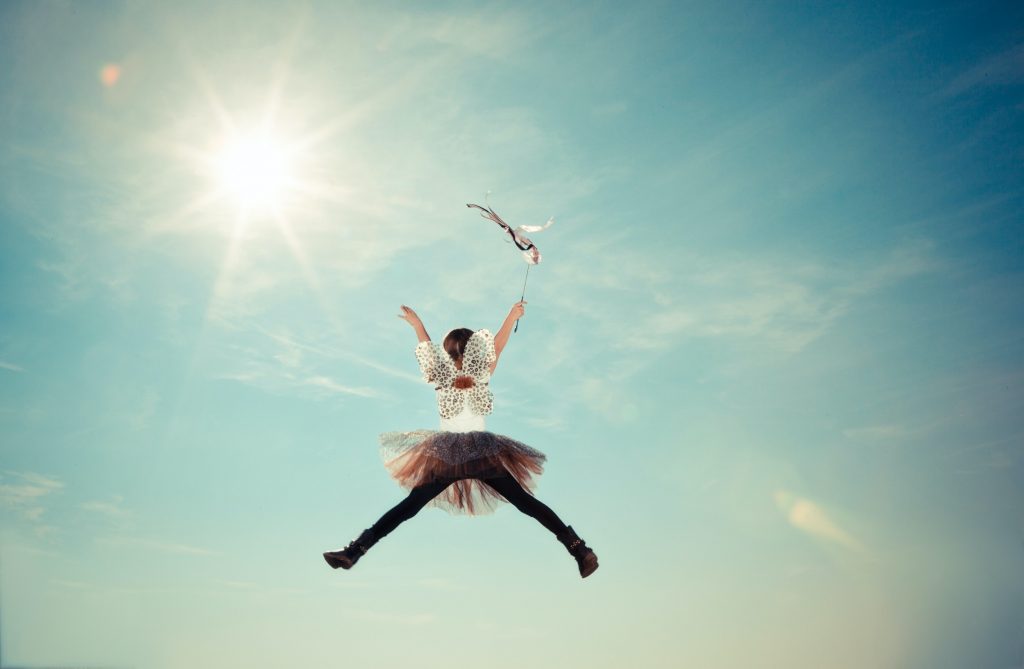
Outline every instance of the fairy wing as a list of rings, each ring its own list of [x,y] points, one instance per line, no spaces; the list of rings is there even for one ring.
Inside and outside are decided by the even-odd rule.
[[[467,342],[463,355],[462,362],[461,374],[471,376],[477,384],[485,384],[489,381],[491,365],[495,362],[497,357],[492,333],[486,329],[480,329],[472,334]]]
[[[431,341],[423,341],[418,344],[415,350],[415,354],[421,370],[424,380],[438,388],[447,388],[451,386],[456,374],[456,370],[453,362],[450,357],[439,344]]]
[[[475,382],[474,386],[466,390],[468,401],[474,412],[479,415],[486,415],[491,413],[493,408],[493,395],[488,385],[491,367],[497,358],[495,349],[493,336],[489,330],[483,329],[474,332],[468,341],[462,358],[462,368],[459,373],[471,376]]]

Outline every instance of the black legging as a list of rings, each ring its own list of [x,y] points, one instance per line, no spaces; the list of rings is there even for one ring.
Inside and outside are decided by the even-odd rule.
[[[480,479],[496,491],[523,513],[532,517],[557,536],[561,535],[566,531],[567,527],[553,510],[526,491],[507,471],[502,474]],[[443,478],[413,488],[406,498],[383,515],[372,528],[377,538],[385,537],[400,524],[416,515],[423,507],[450,485],[458,479]]]

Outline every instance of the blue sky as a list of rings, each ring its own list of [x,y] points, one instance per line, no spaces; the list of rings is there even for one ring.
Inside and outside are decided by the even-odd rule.
[[[439,3],[192,5],[5,3],[0,10],[0,562],[1,662],[14,666],[267,667],[347,664],[438,667],[479,654],[490,666],[943,668],[1019,666],[1024,652],[1021,249],[1024,46],[1021,10],[1005,4],[895,3],[830,6],[699,3],[605,3]],[[497,328],[520,292],[525,264],[492,225],[464,206],[485,199],[513,225],[557,222],[534,238],[545,258],[530,274],[527,311],[492,380],[497,406],[487,425],[549,454],[537,494],[597,549],[602,568],[584,582],[564,549],[534,521],[507,507],[485,518],[453,517],[429,508],[381,542],[350,572],[331,572],[319,553],[342,546],[403,496],[377,459],[378,432],[437,426],[432,389],[418,379],[412,330],[396,317],[400,303],[415,307],[434,338],[457,326]],[[225,194],[209,165],[227,138],[263,127],[293,152],[293,178],[275,208]]]

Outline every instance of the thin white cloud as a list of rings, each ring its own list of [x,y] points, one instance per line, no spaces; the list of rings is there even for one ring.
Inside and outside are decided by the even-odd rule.
[[[671,260],[658,251],[647,254],[601,252],[604,244],[591,242],[581,261],[569,259],[553,271],[562,289],[545,296],[559,307],[589,321],[613,348],[663,350],[677,345],[681,337],[758,341],[765,347],[796,354],[829,330],[859,299],[906,278],[936,269],[928,243],[909,244],[872,263],[821,263],[783,257],[757,260],[675,254]],[[608,305],[620,305],[612,318],[599,293],[609,292]],[[623,334],[623,324],[627,324],[628,336]]]
[[[560,430],[566,428],[566,423],[565,419],[559,416],[529,416],[523,420],[527,424],[542,429],[547,429]]]
[[[253,327],[282,346],[284,350],[273,357],[284,365],[291,368],[301,367],[300,362],[305,361],[303,354],[308,353],[327,360],[343,360],[353,362],[376,370],[391,376],[411,381],[417,383],[423,383],[420,375],[390,367],[376,361],[336,347],[305,341],[288,333],[276,333],[260,326]],[[311,362],[307,368],[315,363]]]
[[[0,477],[5,483],[0,484],[0,502],[7,506],[23,506],[37,501],[64,487],[56,478],[30,472],[13,471],[6,471]]]
[[[332,393],[336,393],[360,396],[363,397],[380,397],[380,393],[371,388],[346,386],[337,382],[330,378],[325,376],[315,376],[304,379],[303,384],[312,386],[326,390]]]
[[[32,472],[22,472],[7,470],[0,477],[0,505],[16,512],[26,519],[37,525],[36,532],[45,534],[53,532],[53,528],[39,526],[46,511],[46,498],[64,488],[64,484],[57,479]]]
[[[0,360],[0,369],[5,369],[9,371],[18,372],[25,372],[24,368],[20,366],[6,361]]]
[[[64,484],[55,478],[31,472],[22,472],[6,470],[3,475],[16,477],[28,482],[33,486],[50,491],[63,488]]]
[[[847,429],[843,431],[844,436],[851,439],[858,440],[889,440],[901,438],[912,434],[913,430],[903,425],[883,424]]]
[[[276,394],[292,394],[299,390],[320,398],[339,395],[377,399],[388,397],[387,393],[365,386],[351,386],[344,384],[329,376],[310,372],[306,370],[290,370],[278,364],[270,365],[258,359],[251,359],[245,362],[246,370],[213,374],[214,378],[239,382]]]
[[[1024,45],[1020,44],[985,59],[972,66],[954,78],[942,91],[941,95],[945,97],[952,97],[964,94],[976,88],[1017,84],[1024,81]]]
[[[116,518],[123,518],[129,516],[130,512],[122,507],[123,497],[119,495],[115,495],[108,501],[97,500],[82,502],[79,507],[88,511]]]
[[[990,439],[954,448],[942,454],[943,460],[949,463],[953,470],[961,474],[977,474],[1016,467],[1022,460],[1019,445],[1024,439],[1024,435],[1019,432],[1007,434],[995,439]]]
[[[205,556],[219,555],[219,552],[204,548],[180,543],[142,538],[122,536],[118,537],[103,537],[95,539],[98,544],[109,546],[122,546],[135,547],[165,553]]]
[[[951,419],[947,416],[943,416],[937,419],[915,424],[897,423],[886,423],[854,427],[843,430],[843,434],[846,438],[857,441],[893,441],[918,437],[933,432],[941,426],[947,424]]]
[[[769,355],[794,356],[825,335],[861,301],[904,280],[939,268],[927,241],[909,243],[870,260],[850,259],[828,263],[814,259],[782,257],[750,259],[727,255],[680,254],[677,250],[632,251],[620,246],[622,234],[600,238],[584,237],[573,242],[576,252],[550,268],[542,298],[548,311],[560,315],[547,338],[564,353],[553,357],[567,366],[562,372],[574,387],[567,396],[584,404],[590,411],[621,423],[638,415],[630,386],[634,376],[689,339],[714,340],[719,346],[759,351],[758,361]],[[601,354],[589,357],[586,342],[577,340],[581,332],[601,345]]]

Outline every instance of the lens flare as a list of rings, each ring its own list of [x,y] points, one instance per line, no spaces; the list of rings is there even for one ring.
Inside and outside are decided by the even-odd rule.
[[[107,64],[100,70],[99,77],[102,84],[106,87],[110,88],[117,84],[121,76],[122,72],[121,67],[115,64]]]

